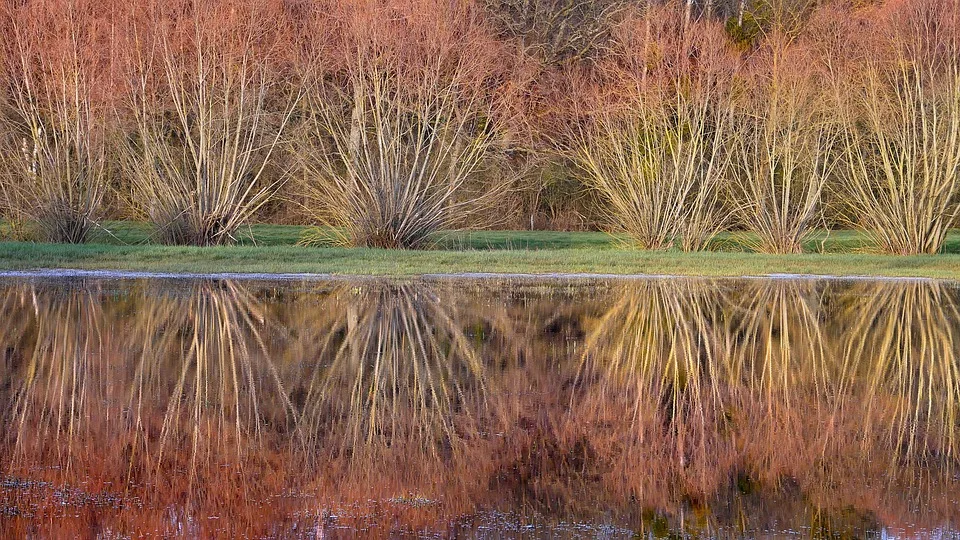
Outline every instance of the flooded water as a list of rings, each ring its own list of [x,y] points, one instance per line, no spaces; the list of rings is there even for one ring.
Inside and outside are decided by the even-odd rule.
[[[956,285],[926,281],[742,279],[529,280],[469,279],[282,281],[6,277],[0,288],[0,536],[154,536],[297,537],[410,536],[513,537],[727,537],[732,536],[955,537],[960,525],[960,292]]]

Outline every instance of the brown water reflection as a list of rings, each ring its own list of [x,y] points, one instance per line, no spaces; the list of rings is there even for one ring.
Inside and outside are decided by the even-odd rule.
[[[292,282],[50,279],[18,280],[0,280],[0,533],[3,537],[148,534],[198,536],[388,536],[402,533],[477,536],[703,536],[792,534],[838,536],[956,534],[960,515],[960,435],[960,288],[934,282],[775,280],[494,281],[482,280]]]

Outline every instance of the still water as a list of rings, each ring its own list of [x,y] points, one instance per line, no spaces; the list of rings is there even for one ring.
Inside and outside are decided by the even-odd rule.
[[[919,281],[740,279],[547,280],[460,279],[292,281],[48,278],[0,278],[0,537],[69,536],[381,537],[403,535],[481,537],[768,537],[781,535],[843,537],[955,537],[960,526],[960,292],[955,284]]]

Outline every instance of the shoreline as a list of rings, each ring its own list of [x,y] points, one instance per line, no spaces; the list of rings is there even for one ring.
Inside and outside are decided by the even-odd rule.
[[[570,281],[648,281],[677,279],[682,280],[796,280],[831,281],[956,282],[960,285],[960,280],[945,278],[934,278],[918,276],[889,276],[774,273],[757,275],[719,276],[708,276],[673,274],[620,274],[598,273],[499,273],[481,272],[429,273],[400,276],[362,274],[234,272],[205,273],[201,272],[161,272],[118,270],[91,270],[67,268],[40,268],[29,270],[0,270],[0,280],[11,279],[79,279],[130,280],[149,279],[267,281],[351,281],[388,279],[434,281],[465,280]]]
[[[417,277],[432,276],[555,279],[647,279],[653,277],[676,277],[853,278],[910,278],[960,281],[960,231],[951,231],[943,253],[935,255],[886,255],[868,252],[863,234],[852,231],[818,231],[806,247],[807,253],[779,255],[755,253],[747,248],[747,241],[729,234],[717,240],[710,250],[697,252],[632,250],[605,233],[591,232],[520,231],[493,231],[443,232],[433,249],[416,250],[306,246],[297,245],[303,227],[262,224],[250,227],[251,238],[237,245],[208,247],[166,246],[147,242],[148,225],[118,221],[109,226],[118,237],[79,245],[0,241],[0,271],[54,274],[58,272],[101,272],[102,276],[121,275],[148,277],[221,277],[239,279],[333,279],[343,276]]]

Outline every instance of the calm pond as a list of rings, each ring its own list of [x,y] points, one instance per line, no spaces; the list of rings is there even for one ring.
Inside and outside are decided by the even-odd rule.
[[[301,280],[279,281],[0,277],[0,536],[292,536],[641,537],[690,536],[954,537],[960,533],[960,292],[956,284],[929,281],[776,279],[533,279]]]

